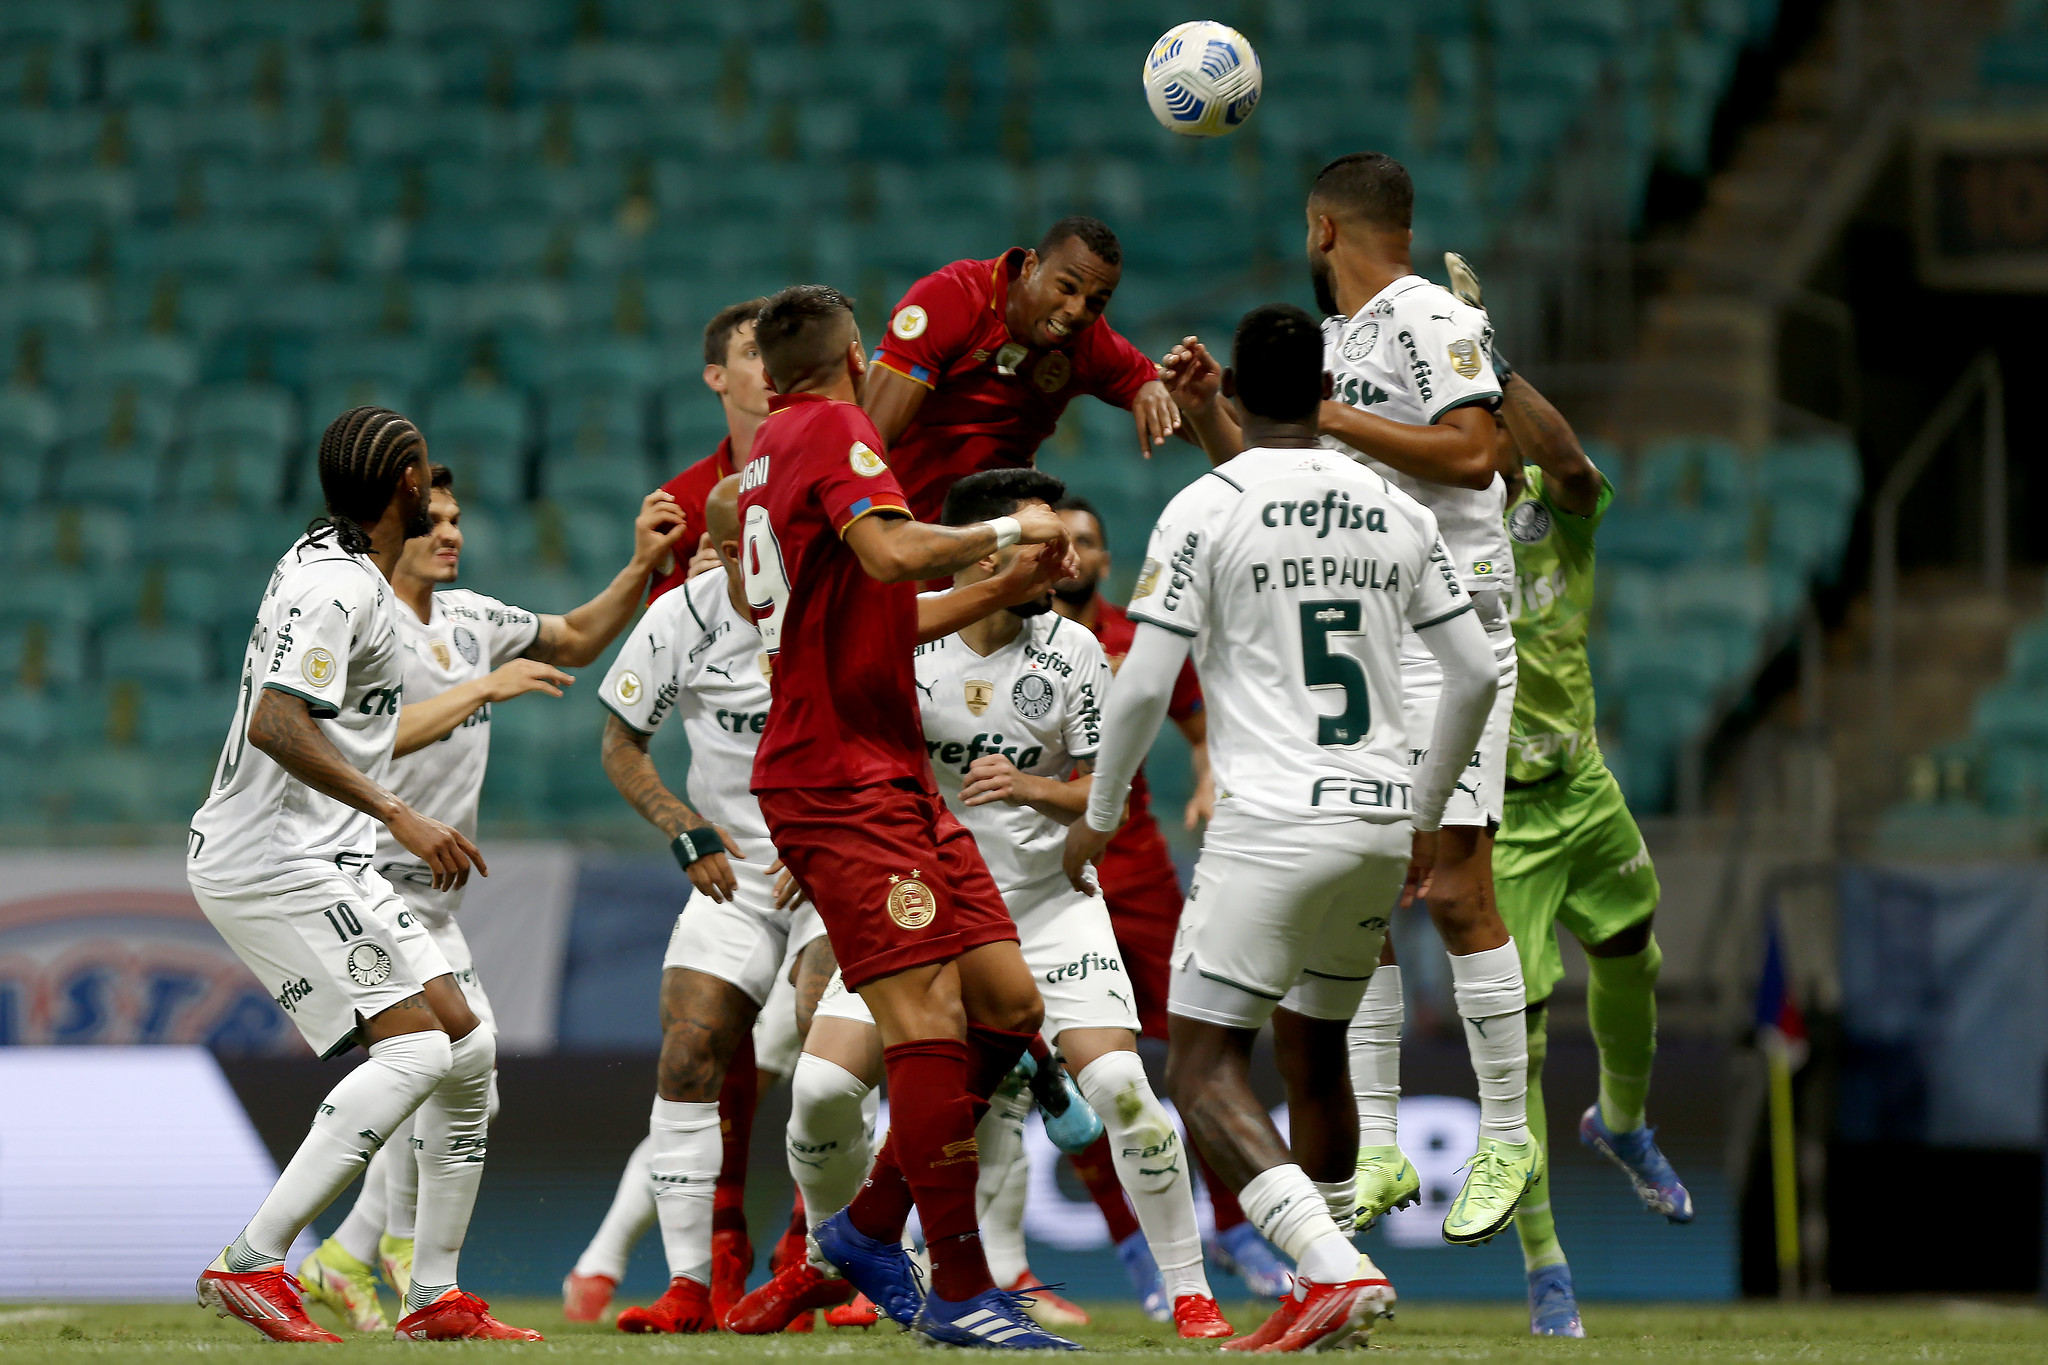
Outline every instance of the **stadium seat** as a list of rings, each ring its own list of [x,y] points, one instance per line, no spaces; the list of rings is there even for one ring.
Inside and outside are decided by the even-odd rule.
[[[0,627],[0,693],[17,688],[28,690],[76,685],[86,677],[85,633],[74,626],[56,626],[36,620]]]
[[[666,474],[658,474],[636,447],[594,452],[566,459],[550,459],[541,466],[541,492],[545,497],[564,504],[577,503],[597,506],[630,520],[637,512],[640,501],[659,486]]]
[[[2016,684],[2005,685],[1983,694],[1977,701],[1971,733],[1990,749],[2012,746],[2048,750],[2048,691]]]
[[[501,507],[523,502],[528,489],[527,454],[532,442],[531,412],[523,396],[500,387],[481,388],[467,387],[436,396],[427,406],[424,430],[435,458],[455,471],[457,496],[462,502]]]
[[[19,755],[42,753],[52,747],[57,739],[56,704],[47,692],[0,685],[0,750]]]
[[[0,597],[0,621],[19,623],[42,620],[54,627],[82,627],[92,619],[96,606],[95,583],[91,575],[80,570],[59,566],[47,561],[40,561],[17,568],[10,578],[10,591]]]
[[[192,627],[169,625],[153,627],[130,623],[111,627],[100,636],[98,647],[100,677],[110,680],[129,678],[148,684],[196,684],[204,681],[213,673],[213,650],[207,633]]]
[[[215,510],[146,518],[139,526],[139,553],[146,558],[179,565],[236,563],[251,553],[250,520],[234,510]]]

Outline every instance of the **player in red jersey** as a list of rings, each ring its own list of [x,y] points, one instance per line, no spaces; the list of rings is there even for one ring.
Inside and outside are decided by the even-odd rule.
[[[741,476],[742,558],[748,596],[772,662],[773,700],[754,766],[753,787],[776,848],[823,918],[846,985],[860,992],[880,1028],[893,1111],[890,1135],[854,1202],[813,1228],[811,1252],[888,1314],[936,1343],[1018,1349],[1075,1347],[1037,1327],[1014,1295],[995,1288],[980,1247],[975,1205],[975,1126],[990,1094],[1016,1063],[1042,1022],[1043,1007],[1003,902],[969,834],[945,809],[929,773],[912,661],[919,634],[914,582],[949,575],[1011,544],[1047,545],[1040,560],[1051,573],[1065,568],[1065,527],[1043,504],[1024,504],[1014,515],[952,529],[912,520],[873,424],[854,401],[867,365],[849,301],[826,286],[796,286],[771,297],[757,318],[756,337],[776,395]],[[899,1240],[914,1202],[932,1262],[931,1292],[923,1295]]]
[[[1121,249],[1115,234],[1097,219],[1069,216],[1052,225],[1036,249],[1012,248],[993,260],[960,260],[914,283],[896,307],[860,398],[878,430],[914,516],[936,521],[947,490],[961,477],[984,469],[1029,465],[1073,397],[1086,393],[1133,412],[1140,449],[1146,453],[1180,428],[1180,410],[1158,378],[1158,366],[1101,319],[1121,276]]]
[[[754,319],[764,300],[755,298],[726,305],[704,327],[704,384],[718,397],[726,417],[728,435],[713,451],[662,485],[681,508],[691,535],[691,554],[677,554],[668,572],[656,578],[649,591],[650,602],[700,572],[720,566],[706,527],[705,504],[712,488],[746,463],[759,424],[768,416],[768,387],[754,338]]]

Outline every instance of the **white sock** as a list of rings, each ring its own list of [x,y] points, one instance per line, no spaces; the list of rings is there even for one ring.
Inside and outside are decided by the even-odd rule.
[[[379,1239],[385,1228],[387,1204],[387,1174],[394,1160],[410,1161],[410,1143],[400,1146],[395,1134],[373,1157],[364,1175],[361,1189],[350,1211],[333,1235],[333,1240],[347,1253],[367,1266],[376,1267]]]
[[[1517,948],[1512,940],[1497,948],[1450,958],[1455,1005],[1464,1023],[1468,1047],[1478,1084],[1481,1112],[1480,1135],[1517,1145],[1531,1140],[1526,1121],[1527,1048],[1525,1019],[1526,997]]]
[[[406,1119],[387,1146],[395,1155],[385,1168],[385,1218],[380,1233],[396,1238],[413,1239],[416,1233],[419,1190],[417,1112]]]
[[[1084,1068],[1076,1078],[1080,1091],[1104,1122],[1116,1168],[1159,1269],[1169,1302],[1188,1295],[1210,1296],[1188,1169],[1190,1159],[1170,1118],[1153,1093],[1137,1052],[1109,1051]]]
[[[604,1276],[616,1282],[622,1279],[633,1247],[657,1219],[649,1166],[652,1136],[643,1137],[627,1159],[615,1196],[600,1226],[574,1266],[574,1274]]]
[[[649,1166],[655,1205],[670,1277],[686,1277],[708,1286],[711,1260],[711,1227],[715,1183],[722,1164],[722,1143],[717,1102],[681,1102],[655,1099],[651,1116]]]
[[[1356,1211],[1357,1182],[1355,1177],[1334,1182],[1311,1181],[1324,1200],[1328,1212],[1340,1232],[1349,1235],[1353,1230]]]
[[[1264,1237],[1296,1262],[1298,1282],[1338,1283],[1358,1278],[1359,1253],[1338,1229],[1317,1189],[1298,1165],[1286,1164],[1261,1172],[1239,1192],[1239,1200],[1249,1220]]]
[[[978,1157],[976,1207],[978,1220],[985,1220],[988,1209],[1010,1174],[1011,1168],[1023,1152],[1023,1126],[1032,1106],[1027,1078],[1014,1069],[997,1087],[975,1132]]]
[[[999,1288],[1008,1288],[1029,1270],[1023,1229],[1024,1210],[1030,1182],[1031,1168],[1027,1152],[1021,1140],[1014,1147],[986,1206],[980,1209],[979,1222],[982,1246],[992,1277]],[[979,1204],[981,1188],[978,1184],[977,1199]],[[983,1166],[984,1180],[988,1169]]]
[[[1358,1115],[1360,1147],[1397,1146],[1400,1087],[1400,1046],[1405,1012],[1400,969],[1395,965],[1378,966],[1347,1032],[1350,1068]]]
[[[375,1151],[448,1072],[451,1058],[447,1035],[437,1029],[399,1035],[368,1046],[368,1059],[343,1078],[319,1106],[308,1134],[249,1224],[213,1267],[241,1274],[281,1263],[293,1240],[369,1163]]]
[[[869,1166],[874,1121],[869,1106],[879,1104],[872,1088],[837,1063],[806,1053],[799,1056],[792,1078],[791,1115],[786,1133],[786,1151],[789,1170],[804,1199],[807,1219],[813,1227],[846,1206],[857,1192]]]
[[[494,1033],[481,1025],[453,1044],[450,1072],[419,1107],[415,1117],[414,1145],[417,1169],[417,1218],[411,1279],[404,1304],[410,1312],[427,1306],[458,1285],[458,1263],[482,1178],[487,1142],[490,1086],[496,1060]]]

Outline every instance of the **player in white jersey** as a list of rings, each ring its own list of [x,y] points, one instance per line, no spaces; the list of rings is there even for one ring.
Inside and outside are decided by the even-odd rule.
[[[1187,1160],[1170,1117],[1154,1096],[1136,1050],[1137,1015],[1106,905],[1097,890],[1070,887],[1062,866],[1066,827],[1085,807],[1110,668],[1093,634],[1051,611],[1049,586],[1029,600],[917,647],[916,678],[924,736],[938,790],[978,845],[1019,933],[1021,950],[1045,1000],[1043,1037],[1062,1052],[1083,1096],[1108,1127],[1111,1154],[1161,1271],[1180,1336],[1205,1339],[1229,1335],[1206,1281]],[[867,1165],[861,1103],[882,1078],[882,1040],[864,1001],[835,981],[821,1004],[798,1069],[789,1136],[790,1169],[815,1220],[846,1204]],[[1010,1185],[1032,1096],[1021,1081],[998,1089],[976,1132],[981,1171],[976,1200],[982,1222],[1023,1213],[997,1202]],[[1029,468],[970,474],[947,491],[941,521],[956,527],[1056,503],[1066,491],[1058,479]],[[1036,1283],[1018,1250],[999,1265],[996,1247],[1022,1245],[1020,1236],[990,1239],[991,1269],[1000,1288],[1027,1291]],[[956,591],[990,580],[1020,556],[1011,548],[955,574]],[[1034,1312],[1075,1309],[1044,1295]],[[781,1324],[765,1316],[748,1327],[775,1330]]]
[[[430,464],[430,530],[408,541],[390,577],[406,704],[400,712],[389,778],[391,789],[407,804],[475,838],[478,804],[489,757],[491,706],[535,690],[559,697],[573,679],[554,665],[578,667],[591,663],[634,618],[649,578],[685,532],[681,511],[669,495],[656,490],[644,499],[636,522],[634,554],[603,593],[562,616],[531,612],[464,589],[434,590],[457,578],[464,538],[451,470]],[[357,1201],[336,1232],[301,1264],[299,1274],[309,1293],[362,1332],[387,1329],[375,1283],[377,1267],[402,1299],[408,1290],[418,1186],[409,1123],[374,1158]],[[378,838],[375,868],[403,897],[406,916],[423,925],[459,986],[466,1016],[443,1022],[495,1031],[495,1019],[456,916],[464,889],[435,887],[431,871],[384,830]],[[487,1113],[495,1117],[498,1095],[493,1075]]]
[[[199,1302],[279,1340],[340,1342],[306,1318],[299,1288],[281,1262],[292,1241],[417,1109],[416,1147],[422,1172],[415,1279],[399,1339],[540,1338],[494,1320],[481,1300],[456,1288],[457,1263],[480,1177],[494,1040],[470,1019],[454,979],[428,935],[372,865],[378,823],[425,866],[436,889],[458,888],[484,863],[467,835],[415,808],[385,787],[404,692],[393,597],[386,579],[407,540],[427,527],[429,482],[425,443],[414,425],[393,411],[364,407],[342,413],[321,437],[318,468],[327,511],[282,559],[267,589],[247,648],[236,714],[205,803],[192,819],[187,876],[203,911],[324,1058],[362,1044],[369,1057],[328,1094],[307,1136],[253,1220],[198,1280]]]
[[[1324,367],[1332,374],[1333,395],[1321,407],[1322,442],[1384,474],[1436,514],[1450,560],[1486,629],[1502,684],[1481,738],[1446,811],[1430,913],[1451,956],[1454,993],[1482,1094],[1482,1149],[1443,1226],[1447,1241],[1481,1243],[1503,1230],[1538,1166],[1503,1153],[1533,1151],[1526,1126],[1526,1045],[1519,1027],[1491,1023],[1524,988],[1517,952],[1493,902],[1491,851],[1502,808],[1517,656],[1505,602],[1512,589],[1512,558],[1503,523],[1505,488],[1495,469],[1496,430],[1491,411],[1500,398],[1491,363],[1492,331],[1485,313],[1413,273],[1409,252],[1413,186],[1401,164],[1379,153],[1358,153],[1331,162],[1319,175],[1307,203],[1307,253],[1318,302],[1326,314]],[[1384,1042],[1397,1037],[1402,993],[1390,943],[1353,1030],[1351,1067],[1361,1115],[1358,1216],[1365,1225],[1418,1195],[1420,1181],[1395,1142],[1399,1055]],[[1442,685],[1439,667],[1411,632],[1402,643],[1403,703],[1410,731],[1418,737],[1410,765],[1421,763]],[[1201,409],[1214,384],[1213,366],[1194,344],[1169,357],[1183,402]],[[1191,413],[1192,424],[1213,458],[1239,448],[1227,415]]]
[[[1499,684],[1468,594],[1449,564],[1432,515],[1382,476],[1320,446],[1316,410],[1328,390],[1315,323],[1297,307],[1274,304],[1251,311],[1239,325],[1222,387],[1247,447],[1181,492],[1158,520],[1129,612],[1138,629],[1106,711],[1104,748],[1085,820],[1069,829],[1066,865],[1077,884],[1119,823],[1130,780],[1161,722],[1177,675],[1192,649],[1210,717],[1211,764],[1218,796],[1173,954],[1169,1086],[1196,1140],[1262,1232],[1297,1261],[1297,1288],[1258,1331],[1232,1348],[1286,1351],[1334,1346],[1388,1310],[1392,1287],[1348,1242],[1356,1129],[1343,1058],[1345,1030],[1374,972],[1394,904],[1427,889],[1445,803],[1477,737]],[[1422,767],[1412,768],[1398,647],[1409,629],[1444,663],[1443,701]],[[1291,1140],[1283,1143],[1249,1084],[1251,1044],[1269,1017],[1290,1106]]]

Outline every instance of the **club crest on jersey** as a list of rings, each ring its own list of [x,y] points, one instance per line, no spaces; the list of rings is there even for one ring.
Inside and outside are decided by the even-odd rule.
[[[1545,538],[1551,529],[1552,519],[1549,511],[1538,502],[1524,502],[1516,507],[1510,515],[1508,521],[1510,533],[1517,542],[1527,544],[1539,542]]]
[[[367,987],[380,985],[390,977],[393,968],[392,957],[383,947],[375,943],[363,942],[355,945],[347,955],[346,966],[350,976],[357,984]]]
[[[446,642],[438,638],[429,641],[429,650],[438,666],[445,671],[452,668],[452,654]]]
[[[1468,339],[1460,339],[1451,343],[1447,349],[1452,367],[1457,374],[1466,379],[1474,379],[1480,373],[1481,361],[1477,344]]]
[[[636,703],[642,693],[643,687],[642,681],[634,671],[628,670],[620,672],[614,686],[616,695],[621,702],[628,705]]]
[[[1343,343],[1340,353],[1345,360],[1356,363],[1365,360],[1376,346],[1379,336],[1379,323],[1369,320],[1352,329]]]
[[[1071,361],[1063,352],[1053,352],[1042,358],[1032,370],[1032,380],[1041,391],[1048,394],[1056,393],[1068,384],[1072,371]]]
[[[849,452],[849,464],[854,473],[863,477],[874,477],[882,473],[887,467],[883,458],[864,442],[856,440],[852,445]]]
[[[1163,565],[1157,559],[1148,557],[1143,564],[1132,595],[1134,600],[1149,596],[1156,585]]]
[[[891,325],[892,334],[903,340],[912,340],[924,334],[928,326],[928,315],[922,307],[912,304],[901,308],[896,314]]]
[[[1051,711],[1055,697],[1054,683],[1042,673],[1030,672],[1019,677],[1013,685],[1011,700],[1014,709],[1027,720],[1036,721],[1044,719]]]
[[[467,627],[457,626],[453,633],[455,648],[467,664],[474,666],[480,658],[480,647],[476,636]]]
[[[978,679],[967,679],[964,683],[964,699],[967,707],[972,715],[979,717],[987,710],[993,699],[995,692],[993,681]]]
[[[907,878],[892,874],[889,878],[890,886],[886,906],[889,916],[900,927],[907,930],[918,930],[932,924],[936,913],[936,903],[932,892],[919,878],[918,869],[913,868]]]
[[[324,648],[315,648],[307,652],[302,661],[301,670],[303,678],[315,687],[324,687],[331,683],[335,675],[336,663],[334,656]]]

